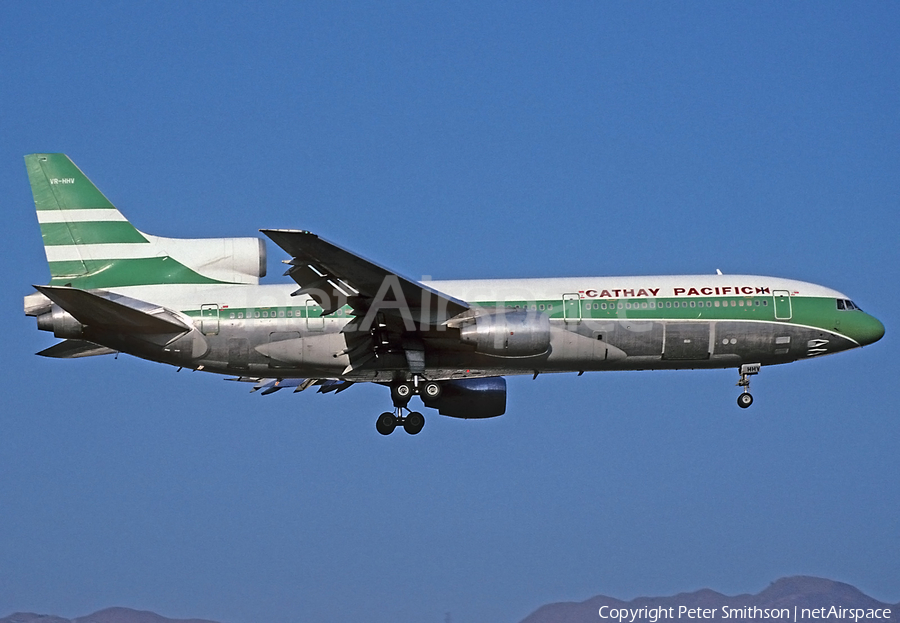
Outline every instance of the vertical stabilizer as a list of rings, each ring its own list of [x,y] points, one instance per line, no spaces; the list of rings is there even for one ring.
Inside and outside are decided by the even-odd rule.
[[[265,273],[265,246],[258,238],[186,239],[165,238],[142,233],[136,229],[65,154],[32,154],[24,156],[51,275],[50,284],[89,289],[168,284],[216,284],[231,283],[256,284]]]
[[[65,154],[32,154],[24,157],[33,194],[45,250],[51,273],[51,283],[65,283],[87,279],[92,273],[108,269],[117,257],[147,256],[152,254],[148,240],[131,224]],[[132,245],[140,245],[144,248],[134,249]]]

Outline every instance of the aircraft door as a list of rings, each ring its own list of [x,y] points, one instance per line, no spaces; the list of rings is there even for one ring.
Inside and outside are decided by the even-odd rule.
[[[709,349],[710,343],[710,324],[705,322],[682,323],[676,322],[666,323],[663,359],[668,360],[699,360],[708,359],[710,355]]]
[[[579,294],[563,294],[563,303],[564,319],[567,324],[576,324],[581,322],[581,303]]]
[[[218,335],[219,331],[219,309],[217,304],[203,304],[201,307],[201,332],[205,335]]]
[[[774,290],[773,292],[775,315],[775,320],[790,320],[792,317],[792,307],[791,303],[790,292],[785,290]]]
[[[309,299],[306,303],[306,309],[307,329],[310,331],[323,331],[325,326],[325,318],[320,316],[322,310],[318,306],[315,301]]]

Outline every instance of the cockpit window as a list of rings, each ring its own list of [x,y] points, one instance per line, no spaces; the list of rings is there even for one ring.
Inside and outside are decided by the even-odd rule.
[[[848,299],[836,299],[837,309],[840,310],[853,310],[862,311],[854,302]]]
[[[845,310],[845,305],[844,300],[840,299],[836,300],[838,310]]]

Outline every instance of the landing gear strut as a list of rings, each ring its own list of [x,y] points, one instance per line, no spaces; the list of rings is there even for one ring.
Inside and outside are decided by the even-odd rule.
[[[753,402],[753,396],[749,393],[750,381],[749,376],[758,374],[761,368],[761,364],[742,364],[739,370],[741,378],[736,385],[743,388],[743,393],[740,394],[737,399],[738,406],[742,408],[748,408]]]
[[[424,426],[425,418],[421,413],[409,410],[407,406],[413,395],[420,394],[431,400],[438,398],[441,394],[442,388],[438,382],[424,380],[421,376],[415,375],[411,381],[403,381],[391,385],[391,396],[395,408],[393,412],[383,412],[376,421],[376,430],[383,435],[390,435],[398,425],[402,426],[407,433],[411,435],[418,434]],[[402,415],[405,410],[407,415]]]
[[[396,407],[395,412],[385,412],[380,415],[376,422],[376,429],[381,435],[390,435],[398,425],[402,426],[407,433],[411,435],[418,434],[424,426],[425,422],[425,418],[420,412],[410,411],[405,407]],[[405,409],[409,413],[404,417],[402,413]]]

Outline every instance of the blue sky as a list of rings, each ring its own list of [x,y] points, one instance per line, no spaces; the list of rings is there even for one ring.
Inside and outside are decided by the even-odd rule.
[[[269,620],[408,622],[515,622],[550,601],[667,594],[707,587],[727,593],[756,592],[781,575],[812,574],[849,582],[883,601],[900,602],[900,499],[894,334],[898,325],[898,201],[900,197],[900,11],[896,4],[621,3],[499,4],[253,3],[147,3],[5,4],[0,11],[0,202],[9,218],[2,247],[6,369],[0,384],[0,615],[26,609],[74,617],[113,604],[235,623]],[[141,230],[168,237],[245,236],[261,228],[306,228],[406,275],[452,278],[731,272],[786,276],[837,288],[884,322],[888,335],[871,348],[764,370],[753,382],[755,405],[737,409],[737,371],[612,373],[510,379],[508,413],[490,421],[459,421],[431,414],[421,435],[378,436],[373,420],[390,402],[383,387],[356,387],[339,395],[248,395],[247,387],[130,358],[54,361],[32,356],[55,341],[21,313],[21,297],[48,277],[22,156],[37,151],[65,151]],[[271,282],[279,282],[281,251],[269,244]]]

